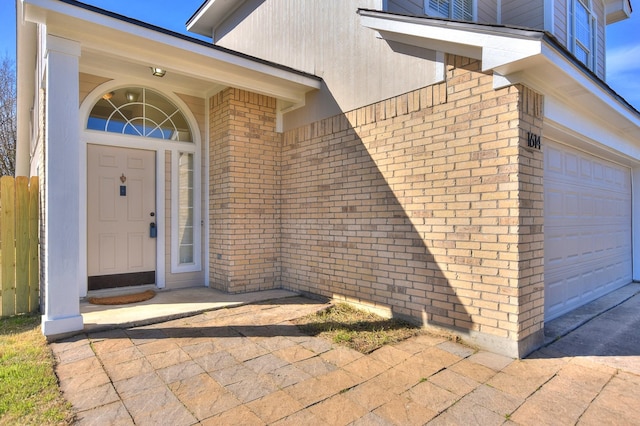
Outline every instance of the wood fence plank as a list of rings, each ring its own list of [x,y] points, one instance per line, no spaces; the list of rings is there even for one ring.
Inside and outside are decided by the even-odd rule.
[[[34,312],[38,311],[40,303],[39,296],[39,279],[40,277],[39,266],[39,182],[38,177],[33,176],[30,180],[29,191],[29,238],[30,242],[29,249],[29,312]]]
[[[29,186],[28,188],[29,178],[22,176],[15,178],[16,198],[16,208],[15,212],[16,232],[16,280],[15,284],[16,298],[16,313],[27,313],[29,310],[29,209]]]
[[[2,211],[0,217],[0,224],[3,230],[3,237],[1,246],[2,254],[2,310],[0,313],[3,316],[15,315],[15,240],[14,242],[15,228],[14,218],[15,210],[15,191],[14,178],[7,176],[3,176],[0,180],[0,200],[2,207]]]

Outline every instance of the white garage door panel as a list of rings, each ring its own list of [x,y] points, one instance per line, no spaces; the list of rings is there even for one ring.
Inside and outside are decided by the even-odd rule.
[[[548,144],[545,148],[545,173],[544,177],[545,193],[545,320],[550,320],[578,307],[632,281],[631,260],[631,181],[629,169],[559,144]]]

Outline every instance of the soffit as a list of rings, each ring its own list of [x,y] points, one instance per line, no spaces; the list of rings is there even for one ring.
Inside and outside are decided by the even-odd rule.
[[[173,84],[192,94],[203,94],[217,91],[224,87],[232,86],[271,96],[290,102],[297,103],[303,101],[306,92],[320,88],[320,79],[316,77],[210,45],[197,40],[129,22],[62,2],[46,0],[25,0],[25,17],[29,20],[47,25],[47,33],[80,42],[82,51],[80,65],[82,71],[109,77],[114,73],[149,79],[151,66],[158,66],[167,70],[166,76],[161,79],[163,84]]]
[[[191,32],[205,36],[211,37],[215,28],[241,6],[245,3],[245,0],[207,0],[202,5],[186,23],[187,29]]]

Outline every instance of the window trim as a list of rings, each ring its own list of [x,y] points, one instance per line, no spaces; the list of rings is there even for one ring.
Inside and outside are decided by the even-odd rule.
[[[597,71],[597,32],[598,28],[597,21],[597,17],[592,8],[592,0],[569,0],[567,3],[567,14],[568,20],[567,24],[568,40],[568,45],[569,49],[575,58],[593,72]],[[577,20],[575,18],[575,14],[576,2],[580,2],[587,12],[589,21],[589,40],[590,46],[586,46],[577,38],[576,33]],[[588,50],[587,59],[585,63],[579,58],[576,52],[579,47],[583,50]]]
[[[207,150],[207,145],[202,145],[202,138],[197,120],[187,104],[168,87],[149,88],[142,82],[114,79],[99,85],[90,92],[81,103],[79,125],[83,130],[81,138],[81,158],[86,158],[87,144],[99,144],[156,151],[156,222],[158,229],[156,252],[156,288],[165,288],[169,275],[174,273],[166,257],[176,255],[172,246],[167,241],[172,231],[164,232],[170,219],[166,217],[167,209],[173,208],[166,203],[167,190],[173,191],[173,187],[170,173],[165,173],[167,166],[166,154],[176,151],[195,151],[195,207],[199,222],[194,222],[198,227],[196,237],[198,241],[195,258],[200,265],[200,269],[193,267],[180,269],[174,272],[204,272],[204,282],[208,285],[208,264],[201,258],[208,249],[208,235],[203,233],[203,219],[207,219],[201,209],[206,203],[206,193],[202,193],[202,175],[205,165],[202,164],[202,149]],[[122,88],[135,86],[147,88],[167,98],[182,111],[192,132],[192,142],[181,142],[162,139],[140,137],[89,129],[86,125],[90,114],[96,103],[105,93]],[[80,188],[81,198],[79,206],[82,232],[80,241],[81,247],[86,247],[87,243],[86,225],[87,221],[86,194],[87,172],[86,161],[80,164]],[[81,250],[80,267],[82,276],[87,276],[87,250]],[[86,284],[79,289],[80,296],[86,295],[87,289]],[[171,200],[176,199],[171,192]],[[205,109],[209,104],[205,102]]]
[[[201,190],[201,177],[199,172],[200,156],[197,149],[185,146],[178,149],[174,149],[170,150],[171,156],[171,245],[171,273],[198,272],[202,271],[202,237],[201,196],[199,195]],[[184,264],[180,263],[179,224],[179,180],[180,176],[179,171],[179,159],[181,153],[189,154],[193,154],[193,227],[193,262]]]

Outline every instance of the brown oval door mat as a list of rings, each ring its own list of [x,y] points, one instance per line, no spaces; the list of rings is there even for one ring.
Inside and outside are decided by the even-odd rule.
[[[127,304],[145,301],[150,299],[154,297],[156,293],[152,290],[149,290],[139,293],[128,294],[115,296],[103,297],[92,297],[87,300],[92,304],[101,305],[114,305]]]

